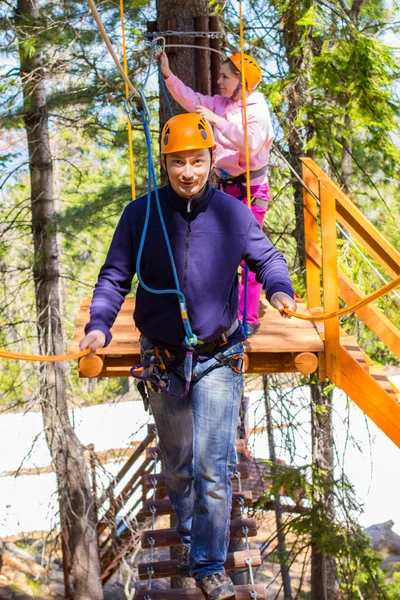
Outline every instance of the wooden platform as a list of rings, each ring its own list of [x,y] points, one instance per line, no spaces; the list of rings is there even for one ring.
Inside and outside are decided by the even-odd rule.
[[[305,372],[312,372],[316,370],[317,364],[316,356],[310,356],[324,351],[324,346],[314,326],[311,322],[295,319],[285,319],[265,301],[262,305],[260,315],[261,327],[257,334],[245,343],[246,363],[246,373]],[[118,377],[129,376],[129,369],[140,362],[139,351],[139,334],[132,317],[135,302],[135,298],[128,298],[124,303],[112,329],[113,339],[109,346],[103,349],[99,349],[96,354],[100,357],[98,370],[94,376],[99,377]],[[89,312],[90,300],[86,299],[82,303],[78,317],[75,334],[69,352],[77,352],[79,348],[79,341],[84,335],[84,327],[89,319]],[[299,301],[299,312],[307,312],[305,304]],[[88,376],[83,373],[80,364],[80,376]]]

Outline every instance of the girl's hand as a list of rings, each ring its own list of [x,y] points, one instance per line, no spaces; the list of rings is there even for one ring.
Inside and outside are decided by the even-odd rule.
[[[165,52],[163,52],[160,56],[159,60],[160,60],[161,73],[164,79],[167,79],[172,73],[169,67],[169,61],[167,56]]]
[[[201,115],[208,120],[211,125],[215,125],[217,122],[221,120],[221,117],[220,117],[207,108],[203,106],[197,106],[195,110],[195,112]]]

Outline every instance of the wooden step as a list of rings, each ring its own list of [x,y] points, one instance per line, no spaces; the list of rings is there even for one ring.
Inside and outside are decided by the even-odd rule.
[[[147,598],[150,600],[171,600],[204,600],[204,596],[201,590],[198,588],[178,589],[149,590],[145,589],[136,591],[135,596],[135,600],[144,600]],[[266,600],[266,584],[256,584],[254,585],[249,585],[235,586],[235,600],[250,600],[253,596],[250,595],[251,591],[255,591],[257,600]]]
[[[161,460],[162,456],[159,447],[147,447],[146,452],[146,458],[149,459],[153,459],[155,453],[158,460]],[[242,439],[237,439],[236,442],[236,450],[237,454],[244,454],[246,451],[246,440]]]
[[[156,516],[165,515],[169,515],[174,514],[174,510],[169,499],[167,498],[157,500],[147,500],[143,502],[142,508],[140,511],[140,515],[144,517],[151,516],[151,512],[150,508],[154,506],[156,509]],[[244,506],[252,506],[253,499],[251,491],[243,491],[241,492],[233,492],[232,497],[232,504],[233,508],[237,507],[239,506],[238,502],[241,497],[244,501]]]
[[[157,490],[164,488],[165,490],[165,473],[161,473],[157,474],[148,474],[144,475],[143,480],[143,485],[145,489],[149,489],[153,488],[153,479],[157,480]],[[236,464],[236,470],[240,473],[241,479],[245,479],[249,478],[250,472],[249,464],[246,462]],[[233,479],[235,479],[235,475]]]
[[[386,375],[380,365],[375,365],[370,367],[369,371],[374,380],[389,394],[396,396],[396,389]]]
[[[139,579],[144,580],[148,578],[148,574],[147,569],[150,568],[153,570],[152,579],[177,576],[180,572],[179,567],[179,560],[166,560],[162,561],[149,563],[140,563],[138,566]],[[238,551],[236,552],[228,553],[226,561],[224,566],[226,570],[241,569],[247,569],[246,559],[251,559],[253,568],[261,565],[262,561],[260,552],[257,548],[253,550]]]
[[[143,549],[146,548],[150,548],[149,538],[153,538],[155,542],[154,547],[181,546],[181,538],[175,528],[170,529],[153,530],[146,530],[141,532],[140,537]],[[232,520],[230,524],[230,535],[231,539],[237,539],[245,537],[242,528],[248,527],[248,536],[253,538],[257,533],[257,524],[256,519],[252,518],[247,519],[242,519]]]
[[[365,354],[359,346],[357,341],[355,337],[347,335],[342,338],[342,334],[340,338],[340,343],[351,355],[366,372],[369,372],[369,364],[367,355]]]

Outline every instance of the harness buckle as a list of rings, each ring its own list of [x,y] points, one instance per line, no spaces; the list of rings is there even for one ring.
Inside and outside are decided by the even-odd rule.
[[[240,374],[243,373],[244,361],[243,357],[239,355],[238,355],[231,357],[229,363],[230,368],[236,373]],[[236,365],[235,366],[234,361],[236,361]]]
[[[228,337],[225,332],[220,337],[218,341],[221,342],[216,345],[219,346],[217,347],[226,345],[228,342]]]

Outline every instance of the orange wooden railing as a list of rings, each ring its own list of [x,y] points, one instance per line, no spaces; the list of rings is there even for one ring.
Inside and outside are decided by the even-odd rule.
[[[304,157],[302,161],[303,169],[303,180],[312,193],[319,199],[319,203],[307,189],[303,189],[306,254],[306,267],[308,306],[311,312],[321,312],[321,270],[322,281],[323,311],[328,312],[338,309],[339,297],[347,304],[352,304],[366,296],[337,265],[337,236],[336,232],[337,222],[341,224],[379,265],[392,277],[400,275],[400,252],[389,243],[378,230],[349,199],[310,158]],[[370,304],[356,312],[365,323],[385,344],[394,353],[400,358],[400,331],[375,305]],[[339,386],[341,378],[340,359],[340,331],[338,318],[333,318],[326,321],[324,330],[325,346],[325,361],[326,373],[331,380]]]

